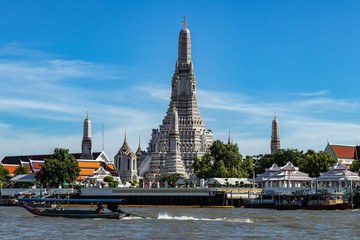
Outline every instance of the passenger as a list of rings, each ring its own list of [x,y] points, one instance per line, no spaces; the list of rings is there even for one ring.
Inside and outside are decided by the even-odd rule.
[[[97,213],[99,214],[104,213],[104,209],[101,203],[98,203],[97,207],[96,212]]]

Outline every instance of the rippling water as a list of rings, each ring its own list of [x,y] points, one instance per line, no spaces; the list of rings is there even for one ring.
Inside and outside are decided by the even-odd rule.
[[[262,209],[224,208],[124,208],[123,210],[146,217],[145,219],[135,217],[124,220],[96,219],[81,219],[55,218],[35,216],[20,207],[0,207],[0,233],[1,239],[110,239],[235,239],[256,239],[260,238],[275,239],[360,239],[360,210],[312,211],[307,210],[284,211]]]

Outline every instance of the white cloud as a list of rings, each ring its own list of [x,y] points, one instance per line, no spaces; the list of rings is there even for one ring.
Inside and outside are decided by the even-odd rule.
[[[308,97],[313,96],[321,96],[326,95],[330,93],[330,90],[321,90],[317,92],[307,93],[297,93],[297,95],[302,96]]]

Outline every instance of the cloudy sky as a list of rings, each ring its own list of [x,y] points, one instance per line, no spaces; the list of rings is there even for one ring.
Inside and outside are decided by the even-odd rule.
[[[140,138],[142,147],[146,149],[153,128],[157,128],[166,113],[170,97],[170,85],[177,56],[178,34],[182,26],[183,15],[186,15],[192,38],[192,56],[197,84],[197,94],[199,109],[207,127],[214,132],[214,139],[227,140],[229,128],[243,156],[270,152],[271,123],[276,112],[280,125],[281,148],[287,148],[323,150],[328,142],[353,145],[360,144],[360,98],[358,93],[360,76],[360,1],[350,1],[150,1],[14,1],[0,1],[0,156],[24,154],[48,154],[56,147],[68,148],[72,152],[81,152],[82,129],[87,110],[92,123],[93,135],[93,151],[100,151],[102,147],[102,128],[104,127],[104,149],[111,160],[123,143],[125,128],[129,145],[135,152]]]

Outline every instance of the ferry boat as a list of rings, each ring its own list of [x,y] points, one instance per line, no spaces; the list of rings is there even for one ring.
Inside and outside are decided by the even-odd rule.
[[[332,210],[341,209],[339,210],[348,209],[350,206],[351,202],[344,202],[343,197],[343,193],[327,193],[305,194],[298,194],[294,193],[292,194],[266,194],[260,195],[260,198],[256,199],[247,199],[244,203],[244,208],[266,208],[282,210],[295,210],[299,209],[312,210]]]
[[[127,200],[122,199],[54,199],[32,198],[21,198],[14,201],[20,206],[24,208],[31,213],[40,216],[56,217],[79,218],[102,218],[121,219],[132,215],[119,209],[118,205]],[[90,209],[69,209],[69,203],[73,208],[80,205],[77,204],[85,204],[90,206]],[[104,210],[103,204],[106,204],[109,211]],[[64,203],[66,204],[59,205],[56,203]]]

